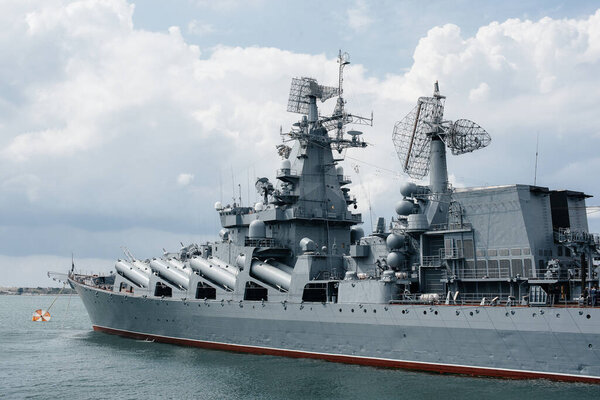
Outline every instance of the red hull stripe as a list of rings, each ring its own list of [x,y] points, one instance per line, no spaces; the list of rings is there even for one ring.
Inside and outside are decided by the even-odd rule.
[[[441,373],[477,376],[484,376],[514,379],[547,379],[559,381],[592,383],[600,385],[600,377],[539,372],[521,370],[499,369],[449,364],[430,363],[346,355],[312,352],[224,343],[172,337],[141,333],[93,325],[93,329],[100,332],[132,338],[193,347],[258,354],[299,358],[321,359],[333,362],[364,365],[377,367],[394,368]]]

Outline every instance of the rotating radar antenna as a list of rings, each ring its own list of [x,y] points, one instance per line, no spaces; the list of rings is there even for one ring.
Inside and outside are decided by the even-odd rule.
[[[311,98],[319,99],[323,102],[339,94],[339,88],[334,87],[319,85],[315,79],[306,77],[300,78],[292,78],[290,93],[288,101],[287,111],[302,114],[309,114],[309,106],[311,102]]]
[[[420,179],[429,174],[431,141],[440,138],[454,155],[465,154],[489,146],[491,139],[489,133],[476,123],[466,119],[461,119],[454,121],[443,120],[445,96],[440,95],[438,82],[435,82],[433,97],[419,97],[416,107],[401,120],[395,124],[392,139],[398,156],[402,163],[403,171],[413,178]]]
[[[328,144],[340,153],[345,149],[351,147],[365,147],[366,143],[361,138],[362,132],[355,130],[346,132],[345,126],[349,124],[366,125],[372,126],[373,116],[369,118],[348,113],[345,109],[346,102],[343,96],[343,78],[344,68],[350,64],[349,54],[340,50],[338,56],[338,87],[320,85],[315,79],[306,77],[293,78],[288,100],[287,111],[304,115],[303,120],[293,125],[296,127],[288,134],[292,139],[296,138],[311,141],[318,141],[322,144]],[[332,115],[320,115],[317,106],[317,98],[322,102],[337,97],[336,103]]]

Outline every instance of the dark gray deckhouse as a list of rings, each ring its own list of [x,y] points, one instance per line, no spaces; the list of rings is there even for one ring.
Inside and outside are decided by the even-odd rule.
[[[599,237],[588,232],[585,193],[526,185],[454,189],[447,183],[446,148],[456,156],[488,146],[491,136],[476,123],[463,119],[452,122],[443,119],[444,100],[436,83],[433,96],[420,98],[414,110],[395,126],[393,138],[404,172],[417,180],[429,175],[430,185],[424,186],[409,182],[402,185],[395,215],[388,223],[380,217],[371,236],[364,236],[361,215],[354,212],[357,200],[349,194],[349,180],[340,164],[344,149],[366,147],[359,131],[345,129],[348,124],[371,125],[372,120],[347,113],[342,88],[343,69],[349,63],[347,54],[340,53],[338,87],[321,86],[312,78],[293,78],[288,110],[302,115],[276,148],[282,159],[273,181],[260,177],[255,185],[263,200],[248,208],[238,204],[214,204],[223,225],[217,242],[184,246],[180,251],[145,260],[136,259],[129,253],[115,264],[116,274],[98,277],[69,273],[68,281],[82,297],[96,331],[185,345],[267,354],[325,359],[332,361],[452,373],[517,378],[546,378],[600,383],[600,308],[596,308]],[[333,98],[337,101],[332,116],[319,115],[317,103]]]

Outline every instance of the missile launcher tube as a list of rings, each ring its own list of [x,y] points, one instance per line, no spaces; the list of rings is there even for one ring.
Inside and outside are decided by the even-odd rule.
[[[140,286],[145,288],[149,288],[150,281],[149,276],[145,274],[128,262],[120,260],[115,263],[115,269],[122,274],[128,279]]]
[[[151,275],[153,272],[148,263],[138,260],[133,260],[131,264],[135,267],[141,272],[146,275]]]
[[[209,258],[208,261],[214,264],[215,264],[233,275],[236,276],[239,274],[240,270],[236,267],[225,262],[219,259],[212,257],[214,258]]]
[[[190,260],[190,264],[193,269],[199,272],[203,275],[210,280],[217,282],[217,283],[230,289],[235,289],[236,276],[222,268],[215,263],[210,260],[198,257]]]
[[[293,274],[293,267],[291,267],[278,261],[274,260],[269,260],[266,262],[270,265],[274,266],[291,275]]]
[[[252,263],[251,270],[252,274],[259,279],[273,285],[284,289],[289,290],[291,283],[291,274],[265,262],[256,260]]]
[[[189,277],[179,270],[168,265],[164,260],[154,259],[150,263],[151,268],[157,272],[163,277],[168,280],[180,286],[185,289],[188,289],[189,285]]]
[[[166,263],[173,268],[177,269],[178,271],[182,272],[189,277],[192,273],[192,272],[191,268],[187,267],[186,267],[185,263],[181,262],[181,261],[174,258],[166,259]]]

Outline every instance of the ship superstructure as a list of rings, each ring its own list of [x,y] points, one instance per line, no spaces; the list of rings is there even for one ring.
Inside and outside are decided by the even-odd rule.
[[[282,159],[273,183],[267,178],[258,178],[255,186],[262,200],[251,206],[215,203],[223,227],[216,242],[184,246],[177,252],[141,261],[126,251],[126,258],[115,263],[116,274],[105,277],[88,277],[70,272],[68,280],[81,296],[96,330],[126,336],[194,346],[444,372],[523,378],[544,377],[553,379],[600,382],[600,313],[585,295],[598,283],[598,272],[592,261],[599,248],[598,236],[588,233],[585,206],[586,194],[525,185],[454,189],[448,184],[446,149],[457,155],[487,147],[491,136],[476,123],[466,120],[448,121],[443,119],[443,98],[436,83],[433,96],[420,98],[414,110],[395,126],[393,138],[405,172],[415,179],[430,177],[429,186],[408,182],[401,186],[402,197],[389,224],[379,217],[371,235],[363,235],[362,220],[348,186],[351,182],[341,166],[344,150],[367,147],[359,130],[346,130],[348,123],[371,125],[373,120],[347,113],[343,96],[343,70],[349,62],[347,54],[340,53],[338,87],[322,86],[313,78],[293,78],[287,110],[302,115],[276,148]],[[320,115],[317,103],[336,98],[332,115]]]

